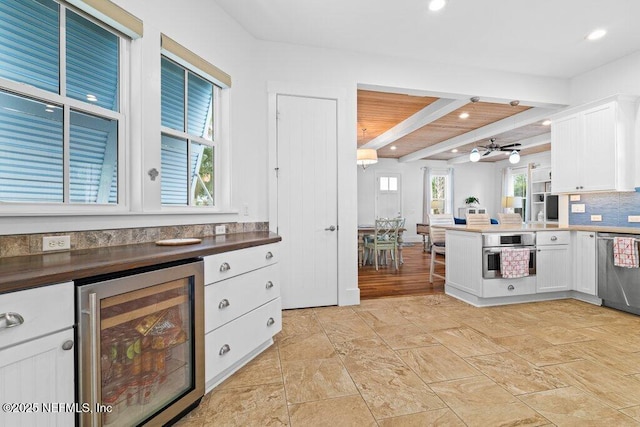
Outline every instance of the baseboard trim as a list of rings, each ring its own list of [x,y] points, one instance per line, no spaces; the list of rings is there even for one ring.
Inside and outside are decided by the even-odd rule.
[[[445,285],[445,294],[453,297],[476,307],[487,307],[523,303],[547,301],[571,298],[599,306],[602,305],[602,300],[598,297],[575,291],[569,291],[551,292],[536,294],[521,295],[489,298],[482,298],[452,286]]]

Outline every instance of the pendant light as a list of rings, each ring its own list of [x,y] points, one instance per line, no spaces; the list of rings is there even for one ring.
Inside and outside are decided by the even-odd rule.
[[[377,151],[374,149],[357,149],[357,165],[362,167],[364,171],[369,165],[374,164],[378,162]],[[363,135],[363,141],[365,137],[366,128],[362,129]]]
[[[520,155],[518,151],[514,150],[513,150],[509,156],[509,162],[512,164],[517,164],[520,160]]]

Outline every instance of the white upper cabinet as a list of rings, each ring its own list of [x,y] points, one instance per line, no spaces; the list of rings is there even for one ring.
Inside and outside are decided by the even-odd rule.
[[[553,188],[554,193],[570,193],[600,191],[632,191],[634,187],[634,122],[637,98],[619,95],[586,105],[565,110],[554,117],[551,129],[551,141]]]

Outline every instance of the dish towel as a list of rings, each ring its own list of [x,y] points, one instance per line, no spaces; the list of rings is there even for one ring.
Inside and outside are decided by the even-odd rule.
[[[529,276],[530,248],[503,248],[500,255],[501,269],[501,274],[503,278],[519,278]]]
[[[634,268],[639,268],[639,263],[638,250],[635,238],[623,237],[614,237],[613,247],[614,265],[619,267]]]

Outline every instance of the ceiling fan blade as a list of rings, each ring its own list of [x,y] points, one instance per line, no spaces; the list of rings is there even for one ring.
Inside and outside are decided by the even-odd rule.
[[[512,143],[514,144],[509,144],[501,146],[501,149],[513,147],[518,147],[522,145],[519,143]]]
[[[486,156],[491,153],[491,150],[488,150],[482,155],[483,157]]]

